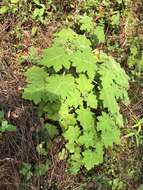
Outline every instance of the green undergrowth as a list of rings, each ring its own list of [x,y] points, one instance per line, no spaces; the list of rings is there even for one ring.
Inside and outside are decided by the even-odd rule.
[[[16,126],[15,126],[11,124],[6,120],[4,116],[4,112],[0,110],[0,134],[8,132],[15,132],[16,130]]]
[[[68,160],[70,167],[70,171],[73,173],[78,173],[83,166],[88,170],[92,169],[93,167],[102,163],[103,162],[104,152],[105,148],[111,147],[115,144],[121,144],[120,135],[120,127],[123,127],[124,123],[122,115],[120,113],[119,101],[126,103],[128,103],[128,95],[127,91],[129,87],[128,81],[129,79],[125,72],[115,60],[111,56],[107,56],[105,53],[101,52],[97,55],[94,54],[91,48],[91,42],[87,39],[85,35],[79,35],[70,29],[64,29],[57,34],[52,47],[44,50],[42,56],[35,62],[35,66],[31,67],[25,74],[28,83],[24,90],[23,98],[30,100],[39,105],[40,113],[41,116],[46,115],[50,124],[51,120],[54,123],[58,122],[62,132],[62,136],[65,138],[66,142],[65,146],[61,151],[59,158]]]
[[[61,3],[60,1],[54,0],[43,1],[37,0],[26,1],[22,0],[7,0],[3,2],[0,11],[0,15],[3,19],[9,15],[13,15],[18,16],[21,20],[21,26],[19,25],[14,29],[13,33],[19,38],[24,38],[21,34],[22,30],[22,24],[27,23],[28,21],[32,22],[37,26],[32,26],[31,31],[31,37],[36,35],[39,31],[37,25],[45,26],[53,20],[57,20],[62,22],[66,25],[71,26],[78,33],[85,33],[87,37],[91,39],[93,47],[100,46],[115,57],[118,62],[124,65],[126,61],[127,67],[132,71],[128,73],[132,75],[132,76],[139,77],[142,75],[143,66],[142,65],[142,41],[141,43],[142,36],[134,35],[129,33],[134,33],[135,30],[143,24],[140,20],[138,24],[136,24],[136,19],[133,13],[134,6],[135,5],[134,1],[124,0],[105,1],[95,0],[89,0],[77,2],[66,0]],[[126,39],[119,39],[119,36],[124,36],[122,37]],[[126,52],[128,48],[128,56]],[[141,2],[138,0],[137,4]]]

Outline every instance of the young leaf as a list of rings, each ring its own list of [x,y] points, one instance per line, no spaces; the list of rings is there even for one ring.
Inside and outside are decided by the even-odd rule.
[[[51,93],[53,93],[53,94],[58,96],[63,100],[64,100],[68,97],[72,96],[72,95],[74,92],[76,88],[75,82],[74,81],[74,77],[72,75],[68,75],[64,76],[55,75],[53,76],[48,77],[48,81],[46,85],[46,90]],[[49,98],[50,100],[50,97]]]
[[[58,130],[55,125],[49,124],[48,123],[43,126],[47,131],[50,138],[52,139],[59,134]]]
[[[54,46],[48,49],[45,49],[43,53],[42,58],[39,62],[38,64],[44,66],[48,67],[52,67],[53,66],[56,72],[57,72],[63,68],[61,67],[64,67],[68,69],[69,69],[70,65],[71,64],[69,60],[69,56],[67,52],[62,48],[57,46]]]
[[[97,140],[98,140],[96,135],[96,131],[95,130],[93,134],[93,131],[89,131],[91,132],[84,132],[83,135],[80,136],[77,142],[81,145],[83,145],[87,148],[91,147],[95,147],[93,146],[95,145]]]
[[[95,73],[97,69],[96,63],[97,61],[96,57],[91,53],[93,52],[87,51],[83,52],[77,51],[77,52],[73,54],[71,58],[72,64],[72,66],[76,67],[76,70],[78,73],[87,72],[88,76],[92,78],[94,78],[95,74]]]
[[[102,24],[98,25],[97,25],[94,31],[94,33],[96,36],[99,42],[100,43],[104,43],[105,41],[104,27],[104,25]]]
[[[95,95],[94,95],[92,91],[91,93],[87,94],[88,95],[84,97],[84,99],[87,103],[87,107],[88,106],[91,108],[97,108],[97,99]]]
[[[109,146],[113,147],[113,143],[120,144],[120,131],[117,127],[114,121],[107,113],[103,112],[102,114],[103,115],[98,118],[99,120],[99,122],[97,124],[97,130],[100,131],[101,131],[101,140],[106,148]]]
[[[80,136],[80,130],[78,126],[69,126],[68,130],[65,131],[64,136],[66,140],[68,140],[69,143],[74,144],[72,143],[76,142],[76,139],[77,141],[79,134]]]
[[[95,85],[91,84],[91,80],[90,79],[86,79],[88,78],[84,75],[80,75],[80,77],[76,79],[77,85],[78,83],[77,87],[83,96],[87,94],[89,92],[91,92],[94,86]]]
[[[79,15],[77,18],[78,22],[81,24],[80,29],[85,31],[89,32],[93,30],[93,26],[95,26],[93,24],[92,17],[86,16],[88,15],[82,15],[84,16]]]
[[[23,98],[34,101],[35,105],[36,104],[40,103],[42,99],[44,99],[46,95],[45,82],[48,75],[44,70],[44,69],[37,67],[34,66],[28,70],[25,74],[25,75],[27,78],[27,82],[29,82],[29,83],[24,90],[23,97]]]
[[[87,170],[89,170],[93,168],[94,168],[94,166],[99,164],[103,162],[103,150],[102,145],[100,146],[99,147],[98,151],[93,150],[95,151],[93,151],[89,149],[84,151],[82,154],[83,154],[83,158],[82,161]]]
[[[79,109],[76,111],[77,115],[77,119],[80,123],[84,130],[85,131],[90,131],[94,130],[94,126],[95,122],[93,114],[89,109],[79,108],[81,109]]]

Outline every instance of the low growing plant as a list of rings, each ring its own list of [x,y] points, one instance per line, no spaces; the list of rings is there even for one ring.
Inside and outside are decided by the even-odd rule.
[[[32,169],[32,165],[28,163],[23,163],[22,167],[20,171],[20,174],[26,178],[26,180],[28,180],[33,176]]]
[[[128,65],[131,70],[131,71],[134,77],[135,76],[141,76],[141,74],[143,71],[143,53],[141,45],[140,39],[136,38],[135,38],[131,44],[130,47],[130,54],[128,58]]]
[[[4,117],[4,112],[2,111],[0,111],[0,133],[8,132],[12,132],[16,131],[16,126],[13,125],[8,122]]]
[[[85,13],[85,15],[78,15],[76,19],[77,19],[77,22],[80,26],[80,30],[85,32],[89,35],[86,36],[89,36],[92,40],[93,41],[100,43],[104,43],[105,41],[104,25],[103,21],[102,20],[97,24],[95,25],[94,21],[93,23],[93,18],[89,16],[88,17]]]
[[[123,118],[120,112],[119,101],[126,103],[128,103],[128,95],[127,91],[129,87],[128,80],[129,79],[125,72],[115,60],[101,51],[96,50],[92,51],[90,40],[85,37],[85,35],[79,35],[70,29],[64,29],[57,34],[52,47],[45,49],[40,59],[35,62],[36,65],[29,69],[25,74],[27,81],[27,85],[24,90],[23,98],[32,101],[40,107],[40,113],[47,118],[48,122],[60,126],[62,134],[66,141],[63,153],[64,152],[69,155],[64,158],[69,160],[68,161],[70,165],[70,171],[73,173],[77,173],[83,166],[88,170],[92,169],[93,167],[102,163],[103,161],[104,152],[105,148],[111,147],[115,144],[120,144],[120,129],[123,125]]]

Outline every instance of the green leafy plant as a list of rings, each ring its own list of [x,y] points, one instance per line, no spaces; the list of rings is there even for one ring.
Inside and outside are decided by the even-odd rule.
[[[119,11],[115,11],[112,13],[111,22],[112,26],[117,27],[119,26],[120,22],[120,12]]]
[[[26,178],[26,180],[29,180],[33,175],[32,169],[32,165],[28,163],[23,163],[22,167],[20,171],[20,174]]]
[[[35,172],[36,176],[41,176],[45,174],[49,169],[51,164],[50,160],[47,160],[45,163],[39,164],[35,166]]]
[[[132,42],[130,46],[130,54],[128,58],[128,65],[131,70],[132,68],[132,74],[138,76],[140,76],[143,69],[143,50],[142,52],[140,45],[141,47],[140,43],[141,44],[139,39],[136,37]]]
[[[6,4],[3,6],[7,7],[7,11],[5,13],[9,12],[14,13],[18,12],[19,8],[20,6],[21,8],[22,2],[23,1],[17,0],[7,0],[3,3]]]
[[[49,170],[51,162],[48,158],[45,163],[41,163],[33,165],[29,163],[23,163],[21,168],[20,170],[20,174],[27,180],[29,180],[35,175],[38,177],[43,175]]]
[[[118,178],[116,178],[112,181],[110,181],[112,188],[112,190],[122,190],[123,188],[123,182]]]
[[[44,23],[45,18],[44,15],[48,9],[52,6],[54,7],[53,1],[52,0],[48,0],[45,2],[40,1],[42,0],[33,0],[26,2],[28,1],[12,0],[5,0],[2,4],[0,8],[0,15],[3,15],[7,13],[19,14],[22,16],[24,20],[27,19],[27,16],[33,19],[42,23]]]
[[[9,8],[8,7],[3,5],[0,9],[0,15],[2,15],[6,13],[7,13]]]
[[[94,54],[91,48],[91,41],[84,36],[86,35],[79,35],[70,29],[64,29],[57,34],[52,47],[44,50],[41,58],[36,62],[37,66],[34,66],[28,70],[25,74],[28,83],[24,90],[23,98],[30,100],[39,105],[41,114],[45,114],[49,121],[55,121],[52,123],[58,123],[62,129],[62,134],[66,141],[65,147],[68,152],[68,161],[70,164],[70,171],[73,173],[77,173],[83,165],[88,170],[92,169],[95,166],[103,162],[104,149],[113,146],[113,144],[120,144],[120,131],[119,127],[123,126],[123,121],[118,102],[121,101],[127,104],[128,100],[128,96],[127,91],[129,86],[128,81],[128,77],[118,63],[111,57],[102,52]]]
[[[139,190],[143,190],[143,184],[137,189]]]
[[[103,21],[101,21],[97,24],[95,25],[93,21],[93,18],[91,16],[87,16],[86,14],[84,15],[78,15],[77,18],[77,22],[78,22],[80,26],[80,30],[85,32],[89,34],[90,37],[94,39],[95,42],[104,43],[105,41],[104,25]]]
[[[84,31],[84,30],[88,32],[91,32],[93,29],[93,22],[92,17],[86,15],[80,16],[82,15],[78,15],[77,18],[77,20],[81,26],[80,25],[80,29]]]
[[[12,132],[16,131],[16,126],[13,125],[9,123],[8,122],[4,117],[4,112],[2,111],[0,111],[0,133],[8,132]]]
[[[42,23],[44,23],[44,15],[47,9],[52,5],[54,6],[53,1],[54,0],[47,0],[47,1],[43,3],[42,4],[40,0],[32,0],[32,4],[33,3],[37,6],[34,8],[33,17],[34,19],[41,22]]]
[[[34,10],[33,14],[33,18],[41,22],[45,21],[44,20],[44,16],[43,18],[44,14],[46,8],[44,4],[40,3],[40,0],[33,0],[33,1],[36,5],[37,6]]]

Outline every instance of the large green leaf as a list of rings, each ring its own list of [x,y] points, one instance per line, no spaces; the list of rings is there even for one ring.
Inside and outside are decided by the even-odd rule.
[[[66,100],[64,99],[68,98],[73,95],[74,91],[75,91],[76,87],[74,80],[74,77],[71,75],[65,75],[61,76],[59,75],[56,75],[48,77],[46,86],[46,90],[49,92],[53,93],[55,95],[60,96],[61,100]],[[49,98],[50,100],[50,97]]]
[[[74,153],[76,148],[76,144],[75,143],[79,136],[81,132],[80,133],[80,129],[79,126],[75,125],[77,126],[69,126],[67,130],[65,131],[64,135],[63,135],[68,142],[66,145],[66,147],[69,151],[70,153]]]
[[[37,67],[34,66],[28,70],[25,74],[25,75],[27,78],[27,80],[28,84],[24,90],[23,97],[23,98],[34,101],[35,104],[40,103],[42,99],[46,98],[46,94],[45,83],[46,79],[48,76],[48,75],[44,70],[44,69]]]
[[[77,15],[77,19],[81,25],[80,28],[82,30],[84,30],[88,32],[92,31],[94,26],[93,24],[92,17],[86,16],[88,15],[82,15],[84,16],[79,15],[78,17]]]
[[[120,131],[116,125],[114,121],[107,113],[103,112],[102,114],[103,115],[98,118],[99,120],[99,122],[97,124],[97,130],[100,131],[101,131],[101,139],[103,143],[105,146],[106,147],[111,146],[112,148],[113,144],[113,143],[120,144]]]
[[[70,65],[69,56],[67,52],[62,48],[57,46],[54,46],[50,48],[44,50],[42,57],[42,59],[37,63],[40,65],[42,65],[47,67],[51,67],[53,66],[56,72],[60,70],[64,67],[68,69],[69,69]]]
[[[93,113],[88,109],[81,108],[76,111],[77,115],[77,119],[80,123],[84,130],[85,131],[90,131],[94,130],[94,127],[95,121]]]
[[[97,26],[96,27],[94,31],[94,35],[95,34],[99,42],[100,43],[104,43],[105,41],[105,35],[104,30],[104,26],[105,25],[101,24]]]
[[[122,68],[120,66],[117,62],[116,63],[112,57],[110,58],[106,55],[101,53],[100,60],[101,62],[105,62],[104,63],[100,65],[99,71],[101,83],[102,84],[100,92],[100,97],[99,97],[103,102],[103,106],[107,108],[108,108],[108,110],[116,119],[118,123],[121,118],[120,116],[119,109],[118,101],[121,100],[125,103],[128,103],[128,98],[127,91],[129,87],[128,80],[129,79]],[[121,120],[120,124],[124,123]]]
[[[87,107],[88,106],[91,108],[97,108],[97,100],[96,95],[93,94],[93,92],[91,92],[85,96],[84,99],[87,103]]]
[[[77,51],[72,55],[71,62],[72,60],[72,65],[76,67],[76,70],[78,73],[87,72],[88,76],[92,78],[95,76],[95,73],[97,69],[96,63],[97,61],[96,57],[92,54],[93,53],[89,51],[79,52],[81,51]]]
[[[84,75],[80,75],[79,78],[76,79],[77,85],[78,83],[77,87],[82,94],[83,96],[87,94],[89,92],[91,92],[94,86],[92,83],[93,82],[89,79],[86,79],[88,78]]]
[[[89,131],[91,132],[84,132],[83,135],[80,136],[77,142],[81,145],[83,145],[87,148],[91,147],[95,147],[93,146],[95,145],[97,140],[98,140],[96,135],[96,131],[92,132],[94,131]]]
[[[87,170],[89,170],[93,168],[94,168],[94,166],[99,164],[103,162],[103,149],[102,144],[99,143],[97,146],[97,150],[91,151],[93,150],[88,149],[86,150],[82,153],[83,155],[82,163],[83,163]]]

